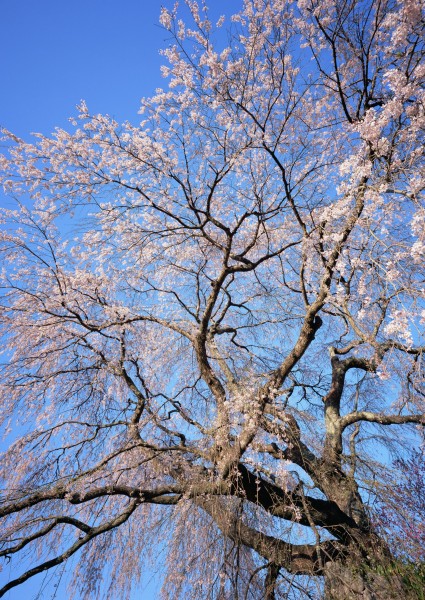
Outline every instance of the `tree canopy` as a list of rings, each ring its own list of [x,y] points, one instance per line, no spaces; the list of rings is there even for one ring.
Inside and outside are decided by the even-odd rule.
[[[417,588],[408,589],[402,568],[423,561],[423,498],[417,498],[425,470],[420,448],[425,422],[424,350],[425,284],[424,128],[425,120],[424,4],[422,0],[245,0],[239,14],[211,23],[206,6],[186,0],[190,15],[183,23],[177,7],[161,10],[160,21],[172,41],[164,51],[166,87],[142,102],[140,126],[92,113],[83,102],[69,128],[28,142],[4,131],[5,152],[0,159],[1,178],[6,191],[17,200],[15,208],[2,211],[0,316],[4,350],[1,368],[1,417],[8,447],[1,457],[0,556],[17,564],[16,576],[0,590],[1,594],[76,555],[74,590],[85,597],[127,598],[143,572],[143,558],[157,560],[164,575],[163,598],[272,599],[285,598],[420,598]],[[414,473],[400,481],[402,470]]]

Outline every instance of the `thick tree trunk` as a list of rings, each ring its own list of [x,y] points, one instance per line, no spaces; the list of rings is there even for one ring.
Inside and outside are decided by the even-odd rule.
[[[379,574],[370,569],[362,570],[360,565],[351,564],[348,566],[338,562],[333,563],[331,562],[325,566],[325,600],[420,600],[418,593],[411,589],[406,588],[401,576],[393,573],[386,575]]]

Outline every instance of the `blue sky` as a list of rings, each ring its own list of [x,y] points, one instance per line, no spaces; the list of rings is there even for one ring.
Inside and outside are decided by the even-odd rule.
[[[33,0],[0,0],[0,71],[1,75],[0,110],[0,125],[27,139],[31,132],[50,133],[57,126],[67,128],[69,118],[76,113],[75,106],[84,98],[91,112],[109,113],[118,121],[129,120],[134,123],[139,122],[137,113],[141,97],[152,95],[157,87],[167,86],[158,69],[164,61],[158,50],[170,43],[169,36],[159,25],[158,19],[161,5],[172,7],[173,0]],[[57,590],[54,586],[59,580],[60,572],[53,574],[38,576],[20,588],[12,590],[5,596],[6,600],[66,600],[68,596],[66,591],[67,575],[66,571]],[[211,0],[212,18],[235,12],[242,5],[242,0]],[[147,572],[145,584],[134,597],[140,600],[155,600],[158,596],[152,573]],[[19,572],[14,573],[8,564],[0,576],[0,583],[17,576],[26,567],[23,563]],[[8,201],[0,195],[0,205]]]
[[[163,59],[159,55],[159,49],[167,44],[167,33],[157,24],[162,0],[82,0],[1,0],[2,24],[0,28],[0,65],[3,83],[0,98],[0,123],[22,136],[34,131],[50,132],[57,126],[66,126],[67,118],[75,113],[75,105],[84,98],[92,111],[112,114],[119,120],[134,119],[137,115],[140,98],[153,92],[155,88],[165,84],[158,69]]]

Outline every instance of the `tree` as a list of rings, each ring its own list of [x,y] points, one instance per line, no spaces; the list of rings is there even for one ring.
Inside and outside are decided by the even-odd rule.
[[[425,512],[425,463],[423,454],[415,453],[410,459],[398,459],[395,463],[396,476],[394,481],[389,480],[379,495],[382,499],[375,508],[376,520],[387,534],[390,533],[390,543],[394,554],[408,555],[412,562],[425,565],[425,524],[422,516]]]
[[[1,556],[6,559],[28,552],[35,563],[0,589],[0,594],[79,553],[74,588],[88,598],[108,589],[112,597],[125,598],[141,573],[140,557],[156,544],[161,557],[168,550],[164,598],[318,598],[324,592],[327,598],[419,598],[391,565],[410,552],[394,554],[370,515],[374,504],[394,506],[394,497],[384,488],[391,458],[419,445],[424,423],[425,218],[423,166],[424,130],[424,8],[422,0],[298,0],[245,0],[243,10],[231,19],[224,45],[224,18],[212,25],[205,6],[187,0],[191,22],[184,24],[176,10],[162,9],[161,23],[174,40],[166,50],[168,89],[142,102],[140,127],[91,113],[83,103],[71,132],[59,130],[30,144],[5,132],[8,150],[1,160],[5,189],[18,199],[17,209],[4,211],[1,319],[6,350],[1,379],[2,417],[10,445],[2,457]],[[408,527],[424,526],[417,514]],[[109,577],[110,588],[100,586],[102,574]]]

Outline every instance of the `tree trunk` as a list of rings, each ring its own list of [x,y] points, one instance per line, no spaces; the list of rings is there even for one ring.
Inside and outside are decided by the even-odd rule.
[[[407,587],[401,575],[396,573],[391,573],[381,574],[369,568],[362,568],[361,564],[356,565],[354,564],[346,565],[339,562],[329,562],[325,568],[325,600],[421,600],[419,592]]]
[[[275,600],[276,596],[275,595],[275,586],[279,573],[279,567],[270,562],[267,569],[267,575],[265,581],[265,595],[264,600]]]

